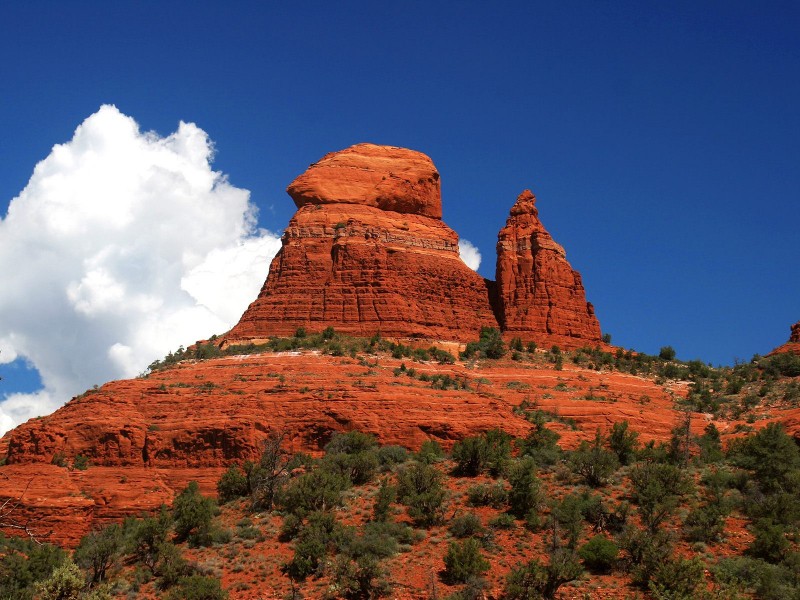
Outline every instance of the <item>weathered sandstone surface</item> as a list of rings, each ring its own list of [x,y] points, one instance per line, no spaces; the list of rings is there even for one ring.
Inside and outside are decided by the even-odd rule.
[[[547,344],[557,344],[562,347],[574,348],[600,342],[601,332],[592,304],[587,302],[580,274],[567,263],[565,250],[555,242],[539,220],[535,197],[528,189],[518,196],[505,227],[499,232],[497,248],[497,292],[498,320],[504,332]]]
[[[430,158],[423,153],[403,148],[362,143],[343,150],[327,154],[291,183],[287,190],[299,208],[307,205],[336,204],[354,204],[373,207],[388,211],[412,214],[441,219],[442,213],[439,174]]]
[[[528,190],[519,197],[498,242],[497,283],[483,279],[460,260],[457,234],[441,221],[440,177],[431,159],[419,152],[393,147],[360,144],[325,156],[289,185],[288,191],[299,208],[282,237],[282,248],[271,264],[269,276],[259,295],[232,330],[223,338],[223,345],[263,340],[276,335],[292,335],[300,326],[316,332],[330,326],[339,331],[354,334],[461,341],[475,340],[482,326],[501,327],[506,333],[547,345],[556,344],[569,349],[601,342],[600,328],[591,305],[587,302],[580,276],[566,261],[564,250],[555,243],[539,221],[534,197]]]

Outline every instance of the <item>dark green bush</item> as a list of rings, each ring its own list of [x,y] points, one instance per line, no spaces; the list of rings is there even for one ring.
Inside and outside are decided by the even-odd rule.
[[[480,484],[469,487],[466,492],[469,504],[473,506],[490,506],[494,508],[501,508],[507,501],[508,497],[508,493],[503,484],[498,482],[493,484]]]
[[[420,449],[416,454],[416,458],[420,463],[431,464],[440,460],[444,457],[445,453],[440,444],[434,440],[426,440],[422,445]]]
[[[606,484],[620,465],[616,455],[602,447],[602,438],[598,429],[594,442],[590,444],[584,440],[569,456],[569,461],[574,472],[583,477],[587,484],[593,487],[600,487]]]
[[[473,513],[467,513],[456,517],[451,521],[448,527],[449,532],[455,537],[460,538],[464,538],[474,536],[483,532],[483,527],[479,518]]]
[[[752,471],[764,491],[768,493],[783,490],[790,481],[790,475],[800,468],[800,450],[794,441],[786,432],[782,424],[773,422],[748,437],[735,440],[731,443],[728,454],[729,459],[738,466]]]
[[[198,575],[191,575],[189,576],[180,578],[177,587],[173,588],[166,596],[166,600],[226,600],[228,596],[227,592],[222,589],[220,581],[214,577]]]
[[[690,480],[684,471],[675,465],[656,463],[645,463],[634,466],[630,472],[634,501],[639,505],[639,513],[643,524],[652,533],[673,513],[678,504],[680,498],[689,492],[692,487]]]
[[[450,583],[464,583],[470,579],[479,576],[488,571],[491,565],[483,557],[480,550],[480,544],[475,538],[469,538],[459,542],[451,542],[444,558],[445,569],[443,578]]]
[[[187,486],[175,499],[172,510],[176,537],[180,541],[188,541],[193,544],[204,545],[211,543],[211,529],[212,519],[216,512],[215,502],[210,498],[205,497],[200,493],[197,481],[191,481]]]
[[[398,492],[398,500],[406,506],[409,515],[417,525],[428,527],[441,522],[443,518],[447,493],[443,486],[441,473],[431,466],[421,463],[414,463],[399,471],[397,484]]]
[[[509,493],[509,500],[510,512],[520,518],[524,518],[529,512],[538,508],[544,499],[541,490],[541,484],[536,475],[536,466],[533,460],[529,458],[524,458],[516,461],[509,466],[508,479],[511,486]]]
[[[595,535],[585,544],[579,548],[577,553],[583,562],[587,569],[594,572],[605,573],[611,570],[615,564],[619,553],[619,548],[616,543],[602,535]]]
[[[775,564],[781,562],[786,555],[790,548],[790,544],[786,537],[786,530],[784,526],[775,523],[768,519],[758,519],[753,526],[754,539],[748,548],[747,553],[751,556],[762,559],[770,563]]]
[[[616,455],[619,462],[623,466],[631,464],[635,461],[638,445],[638,433],[630,430],[628,421],[624,420],[613,424],[608,436],[608,445],[612,452]]]
[[[383,522],[387,521],[391,515],[391,506],[397,497],[397,488],[388,484],[387,480],[383,480],[376,494],[373,509],[373,521]]]
[[[554,599],[559,587],[578,578],[583,570],[576,556],[571,552],[564,549],[558,549],[551,553],[550,565],[543,565],[539,560],[535,559],[512,570],[507,577],[502,596],[505,600],[531,600],[542,598],[549,600]]]
[[[222,476],[217,483],[218,501],[221,505],[238,498],[247,496],[250,492],[247,474],[237,465],[231,465]]]
[[[81,539],[74,553],[74,560],[77,565],[88,572],[90,586],[102,583],[117,565],[124,547],[123,528],[117,524],[112,524],[99,531],[89,533]]]

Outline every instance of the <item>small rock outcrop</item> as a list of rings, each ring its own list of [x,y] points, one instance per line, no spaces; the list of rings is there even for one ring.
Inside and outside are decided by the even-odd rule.
[[[505,227],[499,232],[497,248],[497,317],[503,331],[538,343],[555,344],[568,349],[601,342],[601,331],[592,304],[587,302],[580,274],[567,263],[565,250],[555,242],[539,220],[535,197],[530,190],[525,190],[519,196],[511,211]]]
[[[773,350],[770,354],[787,353],[792,352],[790,353],[800,354],[800,320],[798,322],[792,325],[790,329],[791,331],[789,339],[786,343]]]

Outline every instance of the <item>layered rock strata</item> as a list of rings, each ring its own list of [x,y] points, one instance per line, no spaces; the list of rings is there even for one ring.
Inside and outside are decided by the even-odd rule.
[[[431,160],[423,154],[405,149],[362,144],[340,152],[329,154],[296,179],[287,189],[299,208],[282,236],[282,247],[271,265],[269,275],[257,299],[251,304],[239,322],[225,337],[224,344],[262,340],[274,335],[292,335],[300,326],[318,332],[330,325],[342,333],[470,341],[483,326],[498,326],[490,304],[491,284],[469,268],[460,259],[457,234],[442,221],[439,176]]]
[[[520,195],[498,240],[497,284],[482,278],[460,261],[457,234],[441,221],[440,177],[432,161],[425,154],[401,148],[362,144],[326,155],[286,188],[298,208],[282,238],[282,248],[273,261],[267,281],[238,324],[223,339],[223,345],[262,341],[272,336],[293,334],[300,326],[316,332],[329,326],[349,334],[425,338],[463,342],[475,339],[483,326],[501,327],[508,335],[569,349],[601,342],[600,328],[591,304],[587,303],[580,275],[566,262],[565,253],[539,222],[534,196],[527,190]]]
[[[580,274],[568,263],[564,249],[555,242],[539,220],[535,197],[530,190],[525,190],[519,196],[511,211],[505,227],[499,232],[497,248],[497,305],[498,320],[504,332],[541,343],[558,345],[562,347],[573,348],[601,341],[601,331],[591,303],[587,302]]]

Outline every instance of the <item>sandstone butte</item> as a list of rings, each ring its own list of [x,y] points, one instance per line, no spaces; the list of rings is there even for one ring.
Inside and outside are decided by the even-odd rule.
[[[523,437],[532,426],[516,408],[524,402],[560,416],[547,426],[560,432],[562,445],[568,448],[625,418],[644,440],[665,441],[680,418],[673,400],[688,393],[685,382],[662,385],[644,377],[584,369],[566,363],[562,371],[542,362],[521,364],[511,360],[467,362],[448,365],[413,363],[419,373],[446,374],[467,384],[467,390],[438,390],[419,379],[394,375],[401,362],[385,354],[337,357],[306,351],[226,357],[181,363],[138,379],[112,382],[78,396],[51,415],[31,420],[1,438],[0,502],[9,497],[19,502],[17,518],[31,523],[45,540],[73,546],[89,529],[166,504],[191,480],[198,480],[204,493],[214,494],[216,481],[228,465],[257,457],[262,441],[272,432],[286,432],[292,450],[318,453],[334,432],[356,429],[374,434],[381,443],[417,448],[431,438],[449,449],[455,441],[496,427]],[[236,327],[224,339],[226,343],[294,332],[299,325],[318,330],[330,325],[343,332],[431,338],[435,341],[474,339],[479,325],[502,325],[509,334],[579,346],[597,340],[600,331],[577,274],[567,265],[563,252],[539,223],[532,193],[523,191],[498,239],[498,285],[485,281],[459,260],[456,234],[440,220],[439,178],[429,158],[407,150],[361,145],[327,156],[289,187],[299,209],[289,226],[264,288]],[[796,435],[800,434],[800,410],[774,414]],[[694,413],[690,426],[699,434],[712,417]],[[86,471],[68,468],[80,454],[92,464]],[[717,422],[724,436],[735,433],[737,422]]]
[[[770,354],[772,355],[782,353],[791,353],[800,354],[800,321],[799,321],[791,326],[791,332],[789,340],[784,344],[774,349]]]
[[[601,332],[591,304],[587,303],[580,275],[567,262],[563,248],[557,245],[539,221],[532,192],[525,190],[518,199],[498,240],[497,283],[484,279],[460,260],[457,234],[442,221],[440,177],[431,159],[422,153],[406,149],[360,143],[342,151],[331,153],[312,165],[286,189],[298,208],[282,238],[282,247],[271,265],[269,275],[260,293],[233,329],[223,339],[223,345],[262,341],[272,336],[293,334],[299,327],[318,332],[330,326],[343,333],[465,342],[476,338],[482,326],[500,327],[506,334],[549,346],[555,344],[568,349],[601,343]]]

